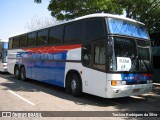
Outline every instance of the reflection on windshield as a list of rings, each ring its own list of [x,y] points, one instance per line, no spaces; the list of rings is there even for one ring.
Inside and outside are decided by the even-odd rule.
[[[115,37],[114,39],[113,37],[114,45],[113,44],[114,48],[113,54],[111,59],[110,57],[110,70],[115,71],[124,71],[137,72],[150,71],[151,69],[151,64],[150,47],[150,43],[146,41],[137,41],[133,39],[123,38]]]
[[[146,70],[146,71],[150,71],[152,68],[151,67],[151,63],[150,65],[151,61],[150,56],[151,58],[150,53],[150,47],[148,46],[144,46],[145,42],[142,43],[144,43],[143,46],[141,46],[137,45],[139,60],[138,58],[139,62],[139,69],[143,71]],[[137,43],[138,45],[138,42]],[[149,43],[148,44],[149,46]]]
[[[108,18],[109,29],[110,33],[115,34],[126,35],[128,36],[137,37],[145,39],[149,39],[148,33],[147,33],[146,29],[142,25],[127,21],[113,18]]]

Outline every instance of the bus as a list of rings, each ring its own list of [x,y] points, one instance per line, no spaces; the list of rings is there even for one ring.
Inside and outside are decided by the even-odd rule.
[[[6,42],[0,41],[0,72],[7,72],[7,54],[8,46],[8,42]]]
[[[84,93],[86,93],[105,98],[115,98],[143,94],[151,91],[153,85],[152,80],[152,73],[151,42],[144,24],[131,19],[116,15],[101,13],[97,13],[84,16],[65,22],[55,24],[55,25],[9,38],[8,63],[8,69],[9,73],[14,74],[17,79],[26,80],[26,78],[32,79],[66,88],[66,92],[70,93],[74,96],[80,96]]]

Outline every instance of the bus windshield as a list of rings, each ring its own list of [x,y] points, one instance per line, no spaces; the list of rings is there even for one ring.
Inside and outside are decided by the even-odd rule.
[[[6,63],[7,61],[7,54],[8,46],[8,42],[0,42],[0,58],[2,63]]]
[[[3,63],[7,63],[7,50],[3,50],[2,53],[2,61]]]
[[[144,39],[149,39],[149,36],[147,31],[143,25],[136,23],[132,22],[119,19],[113,18],[108,18],[107,21],[108,21],[108,25],[109,33],[113,34],[117,34],[129,36],[136,37]]]
[[[132,39],[117,37],[110,37],[110,42],[112,45],[113,50],[112,55],[110,59],[110,70],[113,71],[120,71],[137,72],[148,72],[152,70],[151,63],[150,46],[150,42],[146,41]]]

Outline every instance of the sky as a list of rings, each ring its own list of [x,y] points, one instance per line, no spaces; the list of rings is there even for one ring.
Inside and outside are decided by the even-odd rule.
[[[42,0],[42,3],[40,4],[35,3],[34,0],[0,0],[0,39],[3,41],[8,41],[8,38],[13,36],[16,35],[29,31],[27,25],[31,23],[35,16],[36,18],[37,19],[48,19],[52,18],[50,14],[50,10],[49,12],[48,9],[47,10],[49,3],[50,0]]]

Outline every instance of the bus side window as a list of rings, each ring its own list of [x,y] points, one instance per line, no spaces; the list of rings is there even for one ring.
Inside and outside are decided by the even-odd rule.
[[[31,46],[35,46],[36,34],[36,32],[32,32],[34,33],[29,33],[28,36],[27,43],[27,47]]]
[[[85,21],[85,27],[84,38],[84,42],[85,42],[98,39],[104,37],[105,33],[104,24],[103,25],[103,20],[99,18],[95,18],[93,19],[93,18]]]
[[[36,41],[36,45],[39,45],[37,46],[42,45],[46,45],[47,44],[48,34],[48,29],[45,29],[40,31],[39,30]]]
[[[74,23],[70,23],[66,24],[65,29],[64,39],[64,43],[76,43],[82,41],[82,32],[83,34],[82,29],[82,22],[72,22]]]
[[[21,37],[20,35],[20,41],[19,39],[20,43],[19,42],[20,46],[19,44],[20,47],[25,47],[26,45],[27,36],[26,35],[22,35]]]
[[[86,66],[91,66],[91,44],[87,44],[89,45],[84,45],[82,49],[82,63]]]
[[[9,41],[8,45],[10,50],[11,48],[12,50],[13,38],[10,38]]]
[[[14,37],[13,40],[13,44],[12,48],[18,48],[19,46],[19,37]]]
[[[58,44],[62,43],[63,37],[63,25],[59,25],[61,26],[57,26],[50,28],[49,35],[48,43],[51,44]]]

